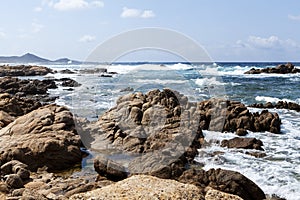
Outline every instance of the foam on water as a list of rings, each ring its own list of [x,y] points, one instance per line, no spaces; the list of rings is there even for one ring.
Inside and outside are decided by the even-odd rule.
[[[289,99],[282,99],[274,97],[262,96],[259,96],[255,97],[255,100],[258,101],[262,101],[266,102],[277,103],[279,101],[283,101],[296,103],[296,101],[293,101]]]

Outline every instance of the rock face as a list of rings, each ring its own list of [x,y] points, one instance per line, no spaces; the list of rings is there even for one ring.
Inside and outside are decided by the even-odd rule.
[[[236,195],[234,195],[222,192],[217,190],[211,189],[209,189],[206,194],[205,196],[205,200],[243,200],[242,198]]]
[[[4,66],[0,66],[0,76],[40,76],[45,75],[49,73],[54,73],[52,72],[54,71],[49,68],[41,66],[35,66],[27,65],[29,66],[22,65],[16,66],[2,65]]]
[[[204,198],[200,191],[197,187],[193,185],[180,183],[176,181],[172,180],[160,179],[155,177],[143,175],[136,175],[124,180],[108,186],[85,193],[73,195],[69,198],[72,200],[81,199],[79,200],[96,199],[100,200],[103,199],[121,199],[136,200],[143,199],[147,200],[158,199],[166,199],[183,200],[188,199],[203,200]]]
[[[253,74],[270,73],[282,74],[295,73],[299,73],[300,71],[300,69],[294,67],[294,65],[290,63],[286,63],[288,64],[283,64],[276,66],[278,67],[273,68],[257,69],[253,68],[246,72],[244,73],[247,74]]]
[[[279,102],[273,104],[270,102],[265,103],[267,104],[257,103],[250,105],[250,107],[271,109],[273,108],[280,109],[285,109],[294,110],[298,112],[300,112],[300,105],[296,103],[283,101],[279,101]]]
[[[198,103],[198,107],[197,108],[200,112],[200,125],[201,129],[206,130],[214,130],[226,132],[234,132],[236,131],[239,136],[247,134],[246,129],[254,132],[259,132],[268,131],[276,134],[280,133],[280,127],[281,121],[277,113],[272,113],[265,110],[260,113],[250,113],[246,106],[240,102],[230,101],[218,100],[212,99],[214,100],[209,100]],[[214,117],[215,114],[219,117]]]
[[[237,137],[229,140],[224,140],[221,142],[221,146],[223,147],[234,148],[253,149],[260,150],[265,150],[262,148],[263,144],[262,141],[255,138],[241,138]]]
[[[82,157],[80,147],[81,143],[79,135],[77,135],[74,126],[73,116],[66,108],[54,105],[47,105],[18,118],[4,128],[0,130],[0,135],[1,139],[0,144],[0,163],[4,164],[12,160],[18,160],[28,165],[29,170],[35,170],[39,167],[45,166],[50,170],[58,170],[65,169],[81,162]]]
[[[106,145],[131,156],[135,158],[130,161],[128,169],[129,173],[134,174],[149,174],[164,178],[178,177],[183,172],[186,165],[194,159],[198,152],[196,151],[201,147],[200,140],[203,136],[200,128],[199,130],[198,115],[195,111],[196,104],[188,103],[186,97],[178,93],[165,88],[163,91],[155,90],[151,91],[146,94],[138,93],[125,95],[119,98],[117,102],[117,106],[104,114],[96,124],[101,130],[100,139],[96,139],[92,144],[92,148],[97,149],[103,147],[100,142],[107,141]],[[102,171],[105,169],[100,169],[96,167],[96,171]],[[103,166],[98,163],[94,166]]]
[[[180,182],[186,183],[193,184],[197,186],[202,190],[208,186],[214,189],[225,192],[231,194],[237,195],[244,200],[262,200],[266,198],[264,193],[257,185],[247,178],[241,174],[237,172],[227,170],[219,169],[210,169],[209,171],[205,171],[201,169],[191,169],[184,172],[183,174],[179,179]]]

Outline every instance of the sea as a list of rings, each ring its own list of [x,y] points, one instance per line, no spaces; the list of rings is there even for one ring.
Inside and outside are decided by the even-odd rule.
[[[59,72],[64,69],[69,69],[78,73],[72,74],[65,74],[59,73],[47,75],[41,78],[60,78],[67,77],[75,80],[83,85],[72,90],[61,86],[57,89],[50,90],[50,95],[59,96],[55,103],[69,107],[76,116],[88,118],[91,122],[97,120],[102,113],[114,106],[119,96],[134,92],[141,92],[145,93],[153,89],[161,89],[168,88],[176,90],[188,97],[190,101],[201,101],[212,98],[223,98],[241,102],[248,106],[254,103],[260,103],[286,101],[300,104],[300,73],[296,74],[243,74],[254,67],[260,69],[277,66],[284,63],[220,63],[145,63],[120,63],[93,65],[86,64],[78,65],[47,65],[51,68]],[[278,113],[281,119],[281,134],[275,134],[268,132],[249,132],[246,137],[254,137],[263,141],[266,157],[258,158],[245,154],[245,150],[220,147],[219,141],[236,137],[235,133],[224,133],[213,131],[203,131],[206,141],[211,144],[200,149],[196,161],[204,165],[204,169],[219,168],[238,171],[253,181],[267,194],[273,194],[291,200],[300,200],[300,112],[283,109],[269,109],[269,111]],[[91,71],[97,68],[105,68],[108,72],[96,73]],[[252,112],[258,112],[262,109],[247,107]],[[300,67],[300,63],[293,63],[296,67]],[[84,69],[91,69],[84,73]]]

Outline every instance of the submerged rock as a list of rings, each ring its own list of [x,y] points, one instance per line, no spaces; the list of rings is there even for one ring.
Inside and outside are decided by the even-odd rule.
[[[54,105],[47,105],[18,118],[0,131],[1,140],[0,141],[0,163],[3,164],[12,160],[18,160],[28,165],[29,170],[35,170],[39,167],[45,166],[50,170],[63,170],[81,162],[82,156],[80,148],[81,144],[80,138],[77,134],[74,126],[73,115],[66,108]]]
[[[253,74],[270,73],[283,74],[296,73],[300,73],[300,69],[299,68],[295,68],[293,64],[292,63],[288,63],[286,64],[281,64],[274,68],[270,68],[258,69],[253,68],[246,72],[244,73],[247,74]]]

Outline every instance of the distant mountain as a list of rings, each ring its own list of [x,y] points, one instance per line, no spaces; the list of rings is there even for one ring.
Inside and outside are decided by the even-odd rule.
[[[33,54],[27,53],[27,54],[20,56],[0,56],[0,63],[20,63],[25,64],[29,63],[42,64],[79,64],[83,62],[71,60],[67,58],[63,58],[56,60],[52,61],[44,58],[39,57]]]

